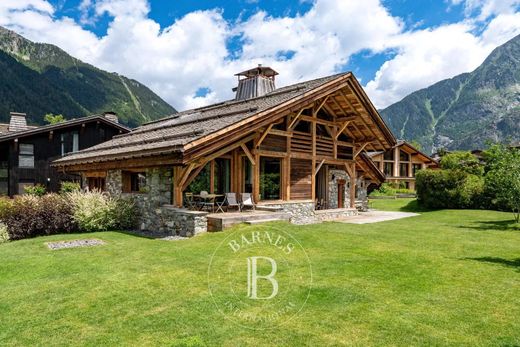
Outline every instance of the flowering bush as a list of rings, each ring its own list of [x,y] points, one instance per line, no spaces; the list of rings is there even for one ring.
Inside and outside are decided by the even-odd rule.
[[[9,235],[7,230],[7,226],[4,224],[0,222],[0,244],[9,241]]]
[[[29,195],[37,196],[41,196],[45,195],[46,191],[46,188],[42,185],[38,184],[33,186],[28,186],[24,187],[24,192]]]
[[[80,191],[81,189],[81,187],[79,183],[73,182],[62,182],[60,188],[60,194],[64,194],[73,192]]]
[[[67,194],[67,196],[73,206],[74,211],[73,216],[74,220],[77,224],[80,230],[87,232],[104,231],[122,228],[122,229],[131,228],[135,225],[136,219],[135,205],[132,201],[119,198],[113,198],[108,195],[98,191],[90,192],[75,192]]]

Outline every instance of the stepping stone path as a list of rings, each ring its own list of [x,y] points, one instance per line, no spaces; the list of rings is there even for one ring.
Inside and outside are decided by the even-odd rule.
[[[64,249],[71,248],[86,247],[97,246],[106,244],[107,243],[103,241],[98,239],[84,239],[82,240],[61,241],[57,242],[50,242],[46,243],[49,249],[54,250]]]

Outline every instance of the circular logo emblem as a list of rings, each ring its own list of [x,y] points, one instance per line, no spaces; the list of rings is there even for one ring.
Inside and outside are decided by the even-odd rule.
[[[219,311],[229,319],[240,325],[254,329],[266,329],[281,325],[293,318],[303,309],[310,293],[312,282],[312,270],[310,261],[307,254],[301,244],[290,234],[277,228],[264,226],[261,231],[241,230],[230,233],[222,243],[216,249],[211,258],[208,271],[208,282],[209,290],[213,300]]]

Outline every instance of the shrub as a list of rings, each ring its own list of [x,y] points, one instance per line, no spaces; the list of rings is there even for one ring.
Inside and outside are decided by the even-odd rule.
[[[25,194],[35,196],[41,196],[45,195],[46,191],[46,188],[42,185],[38,184],[33,186],[28,186],[24,187],[24,190]]]
[[[9,213],[10,209],[12,206],[12,200],[8,198],[0,198],[0,221],[3,221],[5,216]]]
[[[134,202],[130,200],[126,200],[121,198],[113,198],[99,191],[93,191],[84,193],[80,192],[74,192],[67,195],[70,200],[74,210],[73,217],[78,226],[81,231],[89,232],[104,231],[121,228],[125,229],[134,227],[137,215]]]
[[[484,166],[480,163],[479,159],[469,152],[460,151],[447,154],[443,156],[441,160],[440,165],[443,170],[450,170],[461,171],[473,175],[482,176],[484,172]]]
[[[43,196],[26,195],[15,198],[8,210],[2,218],[7,227],[10,239],[15,240],[38,236],[55,234],[60,233],[69,233],[75,230],[76,226],[72,217],[72,206],[63,198],[55,194],[50,194]]]
[[[66,182],[61,182],[60,190],[60,194],[65,194],[73,192],[80,191],[81,189],[81,187],[79,183],[74,182],[70,182],[64,181]]]
[[[6,225],[0,222],[0,244],[3,243],[7,242],[10,240],[8,232],[7,227]]]
[[[463,171],[457,170],[422,170],[417,173],[416,182],[418,201],[423,207],[432,208],[478,208],[482,207],[482,198],[484,190],[484,182],[483,178],[475,175],[471,175]]]

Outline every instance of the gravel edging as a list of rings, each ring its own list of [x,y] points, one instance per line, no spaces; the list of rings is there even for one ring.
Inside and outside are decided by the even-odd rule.
[[[54,250],[73,248],[88,247],[98,246],[107,244],[105,243],[107,242],[97,239],[85,239],[81,240],[60,241],[54,242],[47,242],[46,244],[49,249]]]

